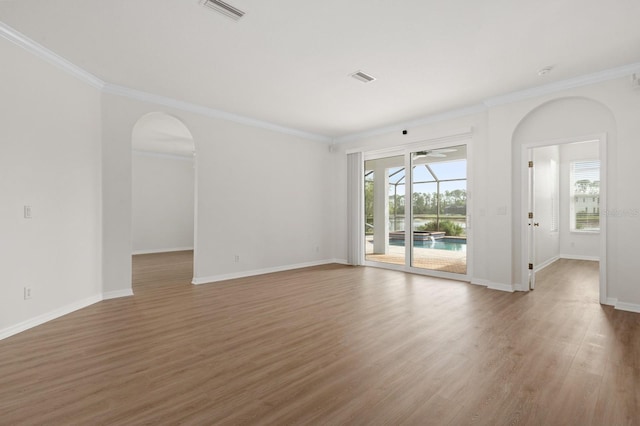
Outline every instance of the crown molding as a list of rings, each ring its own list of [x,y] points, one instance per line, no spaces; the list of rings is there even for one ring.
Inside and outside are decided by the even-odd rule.
[[[206,116],[295,136],[311,140],[337,144],[443,121],[471,115],[485,111],[489,108],[540,96],[556,93],[568,89],[589,85],[623,77],[640,71],[640,62],[598,72],[485,99],[479,104],[430,115],[420,119],[409,121],[334,138],[287,127],[207,107],[106,82],[43,46],[6,24],[0,21],[0,36],[61,69],[84,82],[106,93]]]
[[[307,132],[282,126],[267,122],[222,111],[194,104],[109,83],[102,80],[96,76],[71,62],[4,23],[0,20],[0,37],[4,38],[40,58],[56,66],[76,78],[103,92],[168,107],[209,117],[230,121],[245,125],[264,129],[321,142],[332,142],[332,139],[326,136]]]
[[[640,71],[640,62],[637,62],[619,67],[605,70],[564,80],[510,93],[504,95],[488,98],[483,103],[488,107],[493,107],[511,103],[535,97],[551,94],[570,89],[595,84],[627,76]]]
[[[136,100],[172,108],[205,116],[233,122],[245,125],[264,129],[300,137],[307,139],[324,142],[330,142],[333,140],[326,136],[307,132],[278,125],[268,122],[230,113],[224,111],[206,107],[180,100],[146,92],[139,90],[114,84],[106,83],[102,92]]]
[[[106,83],[87,71],[79,67],[47,48],[32,40],[8,25],[0,21],[0,36],[17,45],[38,57],[56,66],[71,75],[95,88],[102,90]]]
[[[368,131],[346,135],[335,139],[334,143],[342,143],[362,139],[387,133],[395,132],[414,127],[475,114],[497,106],[508,104],[532,98],[555,93],[570,89],[599,83],[631,75],[640,72],[640,62],[593,73],[527,89],[485,99],[479,104],[435,114],[416,120],[379,128]]]

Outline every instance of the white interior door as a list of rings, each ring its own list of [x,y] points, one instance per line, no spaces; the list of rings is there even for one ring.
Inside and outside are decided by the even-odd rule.
[[[535,236],[534,271],[537,272],[549,265],[559,258],[560,252],[559,223],[559,168],[560,152],[558,144],[549,146],[535,147],[533,156],[534,190],[533,204],[534,224],[540,224],[534,227]]]

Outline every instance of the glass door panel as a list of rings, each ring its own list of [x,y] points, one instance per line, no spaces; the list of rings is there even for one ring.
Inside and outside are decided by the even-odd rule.
[[[392,264],[405,265],[404,233],[405,229],[405,191],[406,183],[404,161],[404,155],[365,161],[364,186],[365,212],[365,260]]]
[[[411,152],[412,210],[412,234],[411,267],[461,274],[466,274],[467,267],[466,254],[466,210],[467,172],[466,145]]]

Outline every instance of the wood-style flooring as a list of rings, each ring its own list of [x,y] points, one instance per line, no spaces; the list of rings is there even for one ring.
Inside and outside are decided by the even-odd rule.
[[[469,284],[373,268],[328,265],[198,286],[191,285],[191,252],[134,256],[134,297],[104,301],[22,333],[0,341],[0,425],[209,425],[213,424],[436,425],[640,425],[640,315],[598,305],[597,263],[561,260],[540,272],[536,290],[531,293],[504,293]]]

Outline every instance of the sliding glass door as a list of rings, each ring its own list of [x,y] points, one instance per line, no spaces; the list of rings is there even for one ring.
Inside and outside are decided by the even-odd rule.
[[[405,265],[404,228],[404,202],[405,180],[404,156],[400,155],[365,161],[364,191],[365,205],[365,260],[401,265]]]
[[[466,241],[467,207],[467,174],[466,145],[444,148],[411,152],[412,172],[412,218],[413,240],[411,256],[411,266],[419,268],[466,275],[467,268]]]
[[[397,265],[411,269],[426,270],[465,275],[467,270],[467,145],[456,145],[435,148],[407,150],[398,155],[367,159],[364,164],[364,210],[365,258],[367,262]]]

